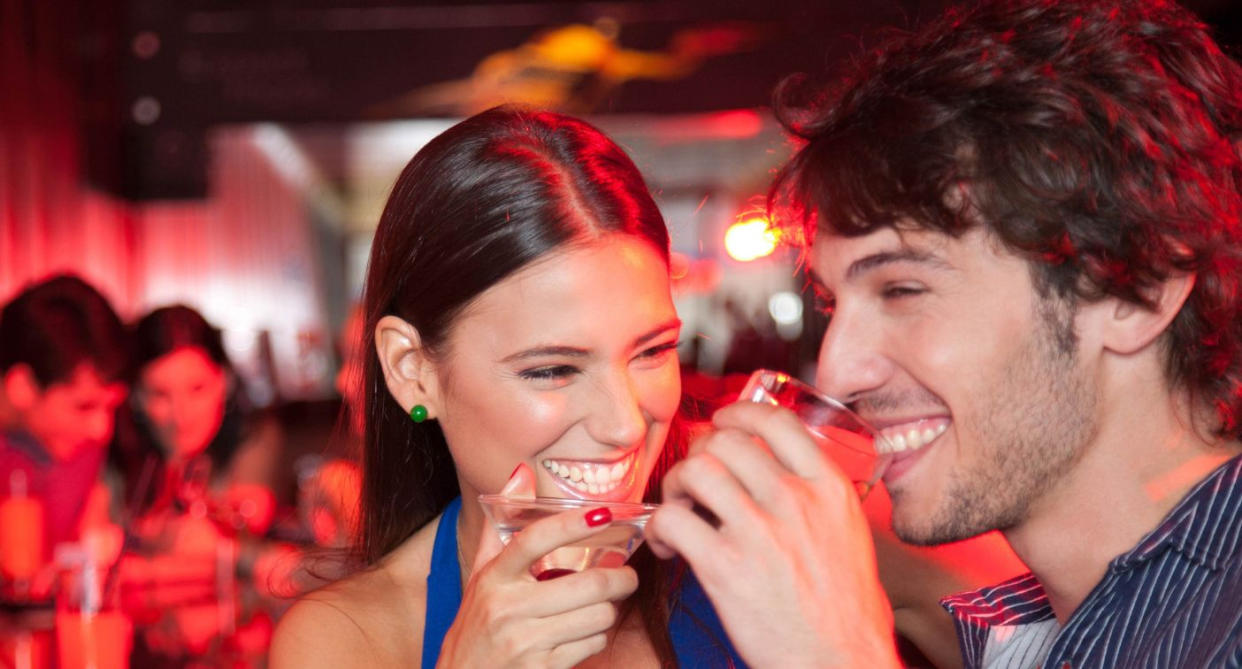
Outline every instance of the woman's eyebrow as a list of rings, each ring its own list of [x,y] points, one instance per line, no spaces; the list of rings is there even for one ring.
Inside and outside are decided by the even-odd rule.
[[[538,357],[551,356],[585,357],[589,355],[589,350],[576,347],[553,345],[547,345],[545,346],[538,346],[520,351],[503,358],[501,362],[510,362]]]
[[[560,356],[580,358],[587,357],[591,352],[587,349],[562,345],[542,345],[526,349],[502,358],[501,362],[505,363],[546,356]],[[635,338],[631,346],[637,347],[653,339],[670,330],[679,328],[682,323],[680,319],[672,319]]]

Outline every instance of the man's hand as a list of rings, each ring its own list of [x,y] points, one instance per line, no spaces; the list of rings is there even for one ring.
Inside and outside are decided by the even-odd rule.
[[[718,412],[712,420],[717,430],[696,441],[689,455],[664,478],[664,504],[648,523],[647,538],[656,554],[666,558],[678,553],[689,563],[711,599],[736,649],[749,664],[758,667],[897,667],[891,611],[878,579],[871,535],[854,486],[822,453],[795,415],[785,409],[741,401]],[[716,518],[705,518],[704,509]]]

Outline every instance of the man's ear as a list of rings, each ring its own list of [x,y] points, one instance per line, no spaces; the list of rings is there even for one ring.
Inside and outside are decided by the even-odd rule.
[[[1132,302],[1114,299],[1116,303],[1105,326],[1103,344],[1108,349],[1121,354],[1131,354],[1147,346],[1161,335],[1180,311],[1195,283],[1195,274],[1180,274],[1168,278],[1152,288],[1146,295],[1152,299],[1152,309]]]
[[[9,404],[20,412],[28,411],[37,403],[43,391],[30,366],[24,363],[17,363],[12,366],[3,375],[3,387]]]
[[[398,317],[390,315],[381,318],[376,325],[375,338],[377,353],[389,392],[407,414],[416,405],[423,405],[427,410],[427,418],[436,418],[439,414],[439,388],[435,365],[428,352],[422,345],[418,331],[409,323]]]

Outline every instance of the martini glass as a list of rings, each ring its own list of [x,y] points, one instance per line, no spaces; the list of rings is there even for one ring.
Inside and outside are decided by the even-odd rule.
[[[582,540],[560,547],[531,564],[531,574],[541,581],[596,567],[618,567],[624,564],[643,541],[643,531],[647,521],[659,505],[543,497],[529,498],[513,498],[502,495],[479,495],[479,502],[498,532],[502,542],[506,544],[529,524],[546,517],[571,510],[584,512],[605,506],[612,512],[612,521],[607,528]]]
[[[787,408],[796,414],[821,449],[853,482],[861,498],[865,498],[886,470],[892,459],[892,450],[879,432],[842,403],[819,390],[783,372],[761,369],[752,374],[740,395],[739,400],[770,404]]]

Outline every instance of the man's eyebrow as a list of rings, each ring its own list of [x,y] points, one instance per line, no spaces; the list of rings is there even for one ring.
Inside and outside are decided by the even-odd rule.
[[[675,318],[653,328],[635,339],[632,345],[635,348],[640,346],[668,331],[677,329],[682,326],[682,320]]]
[[[952,267],[940,257],[930,252],[907,248],[902,248],[898,250],[877,252],[854,261],[848,268],[845,276],[847,280],[855,279],[860,275],[885,265],[903,262],[911,262],[927,265],[941,269],[947,269]]]
[[[515,353],[503,358],[500,362],[505,363],[546,356],[560,356],[580,358],[588,356],[591,352],[586,349],[570,346],[548,345],[546,346],[538,346]],[[636,337],[633,343],[633,347],[638,347],[668,331],[680,327],[682,323],[680,319],[672,319]]]

